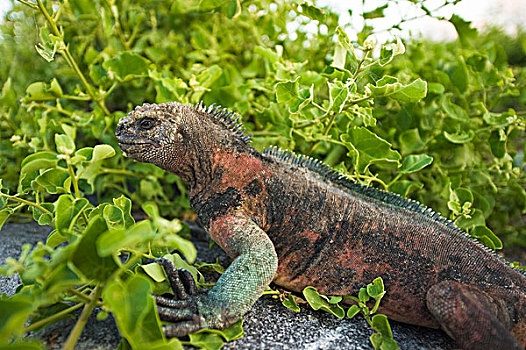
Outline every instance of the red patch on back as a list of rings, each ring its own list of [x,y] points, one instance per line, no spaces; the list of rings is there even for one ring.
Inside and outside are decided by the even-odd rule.
[[[230,152],[218,149],[214,155],[213,164],[214,169],[218,166],[222,168],[222,176],[220,184],[223,189],[217,189],[217,193],[229,187],[230,187],[240,190],[246,186],[255,179],[261,177],[265,178],[271,175],[270,170],[262,164],[261,160],[246,153]]]

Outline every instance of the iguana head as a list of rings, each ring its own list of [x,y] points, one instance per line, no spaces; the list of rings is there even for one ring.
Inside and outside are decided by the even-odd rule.
[[[242,125],[237,120],[232,113],[218,107],[206,107],[201,103],[195,106],[171,102],[160,104],[146,104],[136,108],[125,117],[120,120],[117,126],[116,135],[120,147],[126,156],[138,161],[151,163],[180,176],[187,181],[196,181],[196,174],[202,176],[208,170],[206,164],[211,162],[215,152],[219,149],[230,149],[246,146],[248,136],[243,135]]]
[[[155,105],[156,104],[146,104],[137,107],[125,117],[120,120],[117,126],[116,135],[120,147],[126,156],[138,161],[151,163],[168,170],[178,158],[182,157],[185,153],[184,146],[185,138],[184,132],[183,117],[185,113],[189,113],[186,106],[173,102]]]

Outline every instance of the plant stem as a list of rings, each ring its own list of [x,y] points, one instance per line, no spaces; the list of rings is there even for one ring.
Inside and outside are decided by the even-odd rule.
[[[366,96],[355,100],[352,100],[347,103],[349,105],[357,104],[368,100],[373,98],[370,96]]]
[[[26,0],[17,0],[21,3],[33,9],[38,9],[37,5]]]
[[[102,292],[102,288],[98,284],[94,289],[90,295],[91,301],[87,304],[85,304],[84,308],[76,323],[74,327],[70,333],[63,347],[64,350],[73,350],[77,341],[81,334],[83,329],[87,322]]]
[[[50,316],[36,322],[32,324],[25,328],[25,332],[29,332],[34,330],[46,324],[54,321],[69,313],[78,309],[85,304],[81,303],[78,303],[68,308]]]
[[[389,187],[397,181],[402,175],[402,173],[398,173],[387,185]]]
[[[355,72],[352,78],[352,79],[354,82],[357,78],[361,70],[361,68],[368,55],[371,50],[372,49],[366,49],[362,58],[359,62]]]
[[[40,204],[29,201],[19,197],[13,196],[0,192],[0,196],[6,197],[8,199],[16,201],[20,203],[34,207],[51,216],[52,217],[54,216],[53,213],[48,210],[40,205]]]
[[[137,177],[142,177],[138,174],[127,170],[121,169],[116,169],[101,167],[100,170],[101,173],[107,173],[123,175]]]
[[[327,136],[334,122],[336,115],[336,113],[332,112],[331,111],[329,121],[326,126],[323,132],[323,136]],[[320,143],[319,139],[318,141],[317,141],[313,144],[307,153],[307,155],[309,155],[317,148]]]
[[[124,34],[122,30],[122,26],[118,15],[117,7],[115,3],[115,0],[105,0],[105,2],[109,8],[112,15],[114,19],[116,31],[121,42],[127,51],[131,50],[129,43],[126,39]]]
[[[236,12],[232,18],[234,19],[238,17],[242,12],[240,0],[236,0],[236,8],[237,8]]]
[[[79,68],[75,60],[71,54],[68,46],[63,40],[63,35],[58,28],[55,20],[51,17],[43,4],[41,0],[37,0],[37,5],[41,12],[44,16],[51,27],[53,34],[62,39],[62,44],[65,45],[57,50],[63,55],[67,62],[70,66],[75,71],[85,88],[88,94],[92,100],[96,102],[106,115],[110,114],[102,99],[95,93],[93,88],[87,80],[82,72]]]
[[[32,102],[29,106],[29,108],[37,107],[55,111],[59,113],[63,114],[69,117],[72,117],[73,115],[72,113],[68,111],[61,108],[55,107],[56,106],[47,105],[44,103],[38,103]]]
[[[365,175],[359,174],[355,174],[356,177],[369,180],[371,181],[375,181],[377,182],[383,186],[386,191],[388,187],[388,186],[385,182],[380,179],[376,177]]]
[[[92,300],[93,299],[89,296],[73,288],[71,288],[67,291],[70,293],[82,299],[87,302],[91,302]],[[102,306],[102,303],[98,301],[96,306]]]

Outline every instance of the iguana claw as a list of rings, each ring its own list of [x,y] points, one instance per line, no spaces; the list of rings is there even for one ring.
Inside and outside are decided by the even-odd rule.
[[[195,282],[192,276],[187,270],[181,269],[177,269],[173,263],[167,259],[161,258],[156,260],[165,269],[167,277],[174,294],[174,298],[172,299],[161,296],[155,295],[156,300],[158,307],[158,313],[162,321],[175,322],[162,327],[166,337],[180,337],[194,332],[202,328],[197,305],[197,290]]]

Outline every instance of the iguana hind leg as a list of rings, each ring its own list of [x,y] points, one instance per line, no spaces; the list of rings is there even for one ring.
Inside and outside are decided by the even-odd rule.
[[[165,270],[174,293],[174,299],[156,296],[159,315],[162,320],[176,322],[162,327],[167,337],[182,336],[189,334],[203,328],[224,328],[236,322],[249,310],[272,280],[277,268],[278,260],[273,244],[264,231],[247,216],[240,212],[229,215],[225,215],[215,219],[210,226],[210,234],[216,241],[234,260],[212,289],[206,294],[196,294],[195,281],[183,270],[177,270],[170,261],[160,261]]]
[[[503,301],[496,300],[478,287],[451,281],[443,281],[431,287],[426,296],[426,303],[429,310],[441,325],[445,332],[455,339],[462,349],[504,349],[509,350],[522,348],[510,332],[510,318]]]

